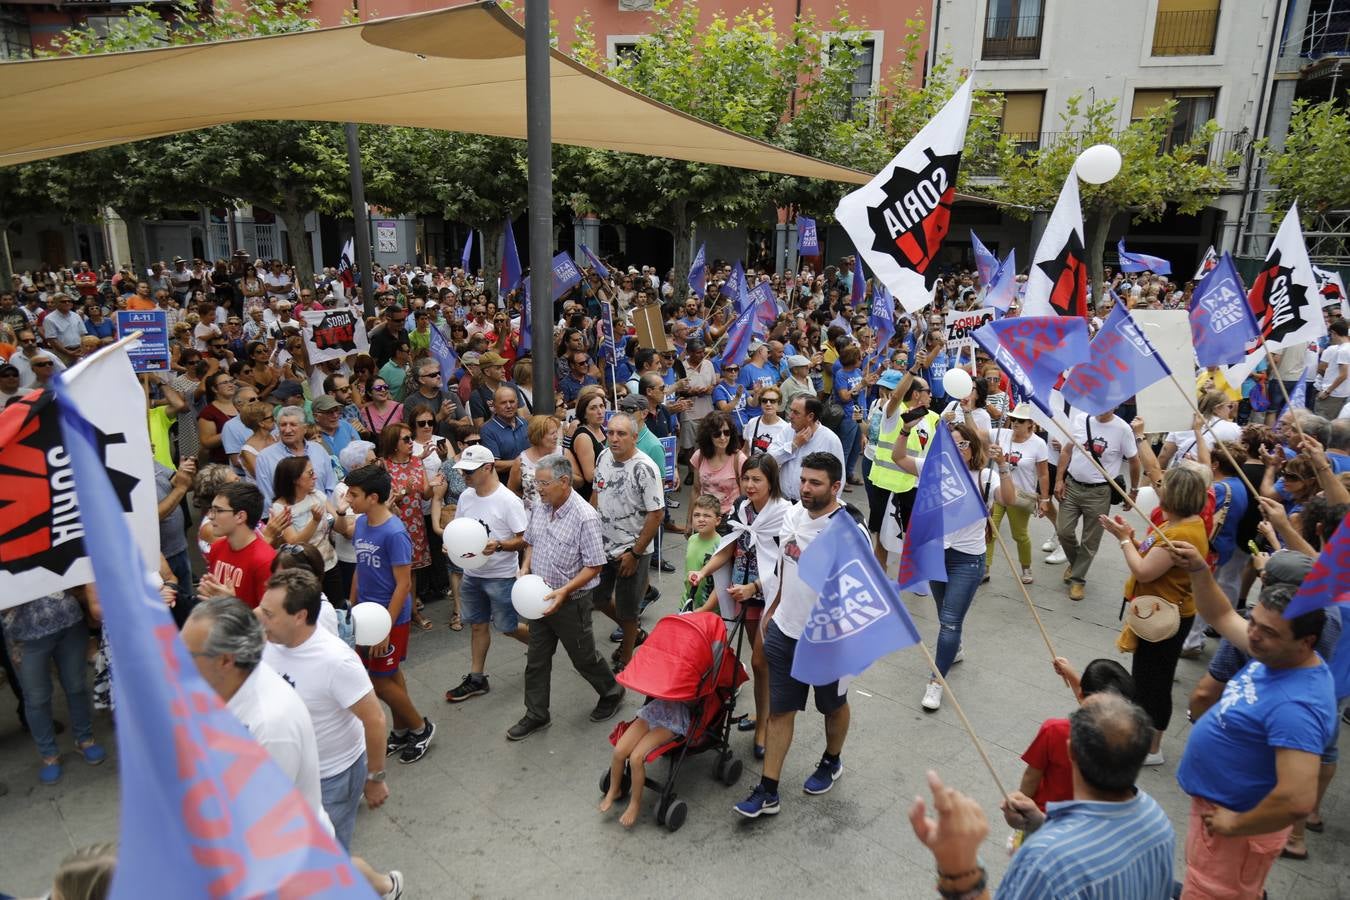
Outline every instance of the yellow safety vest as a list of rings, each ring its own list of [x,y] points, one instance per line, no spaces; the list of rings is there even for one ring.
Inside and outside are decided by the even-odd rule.
[[[880,488],[896,493],[902,493],[913,489],[917,483],[917,477],[902,470],[891,458],[892,448],[903,425],[902,414],[907,411],[906,405],[901,403],[893,425],[889,431],[884,431],[879,435],[876,455],[869,474],[869,480]],[[931,411],[912,426],[907,442],[907,449],[910,456],[923,457],[941,418]]]

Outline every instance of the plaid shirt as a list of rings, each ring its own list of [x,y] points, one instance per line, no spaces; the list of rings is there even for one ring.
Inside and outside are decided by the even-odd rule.
[[[582,568],[603,566],[607,561],[603,546],[600,514],[573,490],[566,501],[555,510],[542,502],[533,505],[523,539],[532,547],[531,571],[543,578],[550,588],[557,589],[572,580]],[[583,590],[595,587],[599,580],[598,575],[582,586]]]

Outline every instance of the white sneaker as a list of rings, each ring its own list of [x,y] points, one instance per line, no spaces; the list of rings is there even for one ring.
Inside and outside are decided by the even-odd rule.
[[[1056,537],[1052,537],[1044,542],[1041,547],[1042,552],[1051,553],[1055,551],[1058,546],[1058,542]]]
[[[1147,754],[1142,766],[1160,766],[1164,764],[1165,760],[1163,754],[1160,752]]]
[[[1051,565],[1063,564],[1067,562],[1067,556],[1063,548],[1057,546],[1049,556],[1045,557],[1044,562]]]
[[[930,681],[927,686],[921,704],[925,710],[934,711],[940,708],[943,691],[942,685],[935,681]]]
[[[952,664],[954,665],[964,660],[964,648],[963,644],[958,646],[958,650],[953,660]]]

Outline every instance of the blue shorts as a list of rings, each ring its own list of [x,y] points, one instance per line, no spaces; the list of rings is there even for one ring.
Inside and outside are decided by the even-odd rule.
[[[770,713],[775,714],[805,710],[808,692],[814,687],[814,699],[816,708],[822,715],[828,715],[843,707],[847,702],[847,691],[840,692],[838,680],[826,685],[809,685],[792,677],[791,672],[797,641],[786,636],[778,627],[776,622],[770,620],[763,639],[763,651],[769,671]]]
[[[470,624],[482,624],[491,621],[497,632],[504,633],[515,631],[519,624],[518,616],[511,601],[511,592],[516,580],[512,578],[483,578],[466,572],[460,583],[461,617],[463,622]]]

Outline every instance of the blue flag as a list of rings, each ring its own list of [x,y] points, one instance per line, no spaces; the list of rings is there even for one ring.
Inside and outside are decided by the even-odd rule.
[[[1017,293],[1018,284],[1016,280],[1017,268],[1015,251],[1013,247],[1003,262],[999,265],[991,283],[989,283],[985,299],[986,303],[1000,313],[1006,313]]]
[[[1089,347],[1089,358],[1071,368],[1061,389],[1065,401],[1075,408],[1093,416],[1116,408],[1149,386],[1171,375],[1170,370],[1130,314],[1124,303],[1117,303]]]
[[[1350,612],[1350,515],[1347,515],[1324,545],[1312,570],[1303,580],[1298,591],[1284,612],[1284,618],[1293,618],[1321,608],[1336,606],[1341,610],[1343,629],[1337,647],[1328,663],[1335,679],[1337,699],[1350,696],[1350,629],[1345,619]]]
[[[741,262],[737,261],[729,278],[722,288],[722,294],[731,297],[734,302],[734,307],[739,314],[749,308],[752,301],[749,295],[749,285]]]
[[[691,265],[688,276],[688,281],[690,288],[701,300],[705,298],[706,292],[706,243],[700,245],[699,249]]]
[[[820,254],[816,220],[799,215],[797,217],[798,254],[804,256],[814,256]]]
[[[468,272],[469,261],[473,243],[473,231],[471,228],[467,235],[463,249],[461,259],[462,264],[461,268]]]
[[[991,287],[999,270],[999,263],[997,257],[983,243],[973,230],[970,231],[979,280],[981,285],[987,288]]]
[[[1288,391],[1288,400],[1282,406],[1279,418],[1283,418],[1291,409],[1298,410],[1308,410],[1307,399],[1307,368],[1305,367],[1293,389]],[[1284,395],[1277,390],[1276,394]]]
[[[865,281],[860,254],[854,254],[855,259],[850,290],[850,302],[853,309],[857,309],[865,295]]]
[[[927,593],[925,582],[947,580],[943,537],[988,517],[984,501],[947,427],[938,427],[922,461],[909,528],[904,543],[898,575],[899,588],[903,590],[917,587],[918,593]]]
[[[754,331],[757,336],[766,336],[771,328],[776,324],[779,310],[776,298],[768,282],[759,282],[750,291],[750,296],[753,300],[755,312],[755,322]]]
[[[822,685],[860,674],[875,661],[891,653],[919,643],[920,637],[895,587],[875,559],[868,536],[844,509],[839,509],[828,526],[803,551],[798,562],[799,577],[818,594],[796,648],[791,670],[792,678],[807,684]]]
[[[500,293],[503,297],[520,286],[522,275],[522,267],[510,219],[505,222],[504,247],[500,280]]]
[[[433,324],[430,330],[429,345],[429,353],[438,363],[441,369],[441,389],[445,390],[461,364],[450,341],[446,339],[439,327]]]
[[[594,253],[590,248],[583,243],[580,245],[582,253],[598,275],[603,279],[607,279],[611,276],[608,269]]]
[[[1123,237],[1118,242],[1119,267],[1121,272],[1134,273],[1148,271],[1162,275],[1171,275],[1171,267],[1168,261],[1159,257],[1141,253],[1132,253],[1127,251]]]
[[[520,330],[520,346],[522,351],[530,351],[532,347],[531,322],[531,308],[532,304],[531,287],[531,276],[526,276],[523,281],[525,297],[522,307]]]
[[[615,342],[613,312],[612,304],[605,300],[601,305],[601,316],[599,321],[600,353],[601,358],[608,358],[612,363],[617,361]]]
[[[740,313],[727,328],[725,346],[716,366],[720,370],[725,361],[738,364],[744,360],[753,336],[756,314],[755,304]]]
[[[552,259],[552,299],[556,301],[568,290],[581,283],[582,277],[580,271],[571,257],[566,251],[561,251]]]
[[[1019,316],[990,322],[973,332],[972,339],[993,359],[1012,381],[1015,394],[1034,403],[1048,416],[1053,416],[1050,397],[1061,374],[1067,369],[1087,359],[1090,354],[1086,321],[1079,317],[1058,316],[1024,317]]]
[[[114,681],[121,802],[118,860],[111,888],[112,898],[314,896],[372,899],[375,895],[293,784],[199,674],[158,592],[150,583],[123,515],[121,502],[102,462],[97,443],[104,437],[68,402],[61,402],[61,428],[75,483],[80,515],[104,614],[104,627],[117,674]]]
[[[1245,346],[1260,336],[1260,330],[1246,298],[1246,292],[1231,255],[1226,252],[1213,268],[1207,272],[1196,287],[1191,302],[1189,317],[1196,357],[1201,366],[1239,364],[1246,358]]]
[[[869,317],[869,324],[875,333],[878,352],[883,354],[895,332],[895,301],[888,288],[879,281],[874,287]]]

